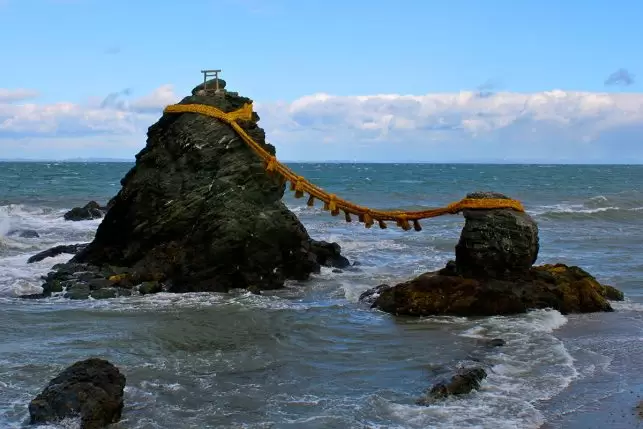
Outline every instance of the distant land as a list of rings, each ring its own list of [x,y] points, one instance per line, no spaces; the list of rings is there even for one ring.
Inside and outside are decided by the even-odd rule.
[[[70,163],[74,162],[83,163],[105,163],[109,162],[122,163],[129,163],[136,162],[134,158],[129,159],[125,158],[80,158],[58,159],[48,159],[26,158],[0,158],[0,162],[66,162]]]
[[[286,164],[424,164],[447,165],[456,165],[461,164],[468,165],[472,164],[477,165],[522,165],[555,166],[574,165],[578,166],[601,165],[634,165],[638,166],[643,164],[631,163],[584,163],[562,162],[551,162],[546,160],[512,161],[497,159],[488,160],[428,161],[409,160],[393,161],[370,161],[348,160],[324,160],[320,161],[300,160],[280,160]],[[0,163],[18,162],[31,163],[135,163],[135,158],[80,158],[58,159],[18,158],[0,158]]]

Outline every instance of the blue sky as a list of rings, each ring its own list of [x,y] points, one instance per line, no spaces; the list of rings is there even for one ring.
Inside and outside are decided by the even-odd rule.
[[[162,106],[186,95],[199,80],[201,68],[221,68],[230,88],[254,99],[264,127],[282,159],[313,160],[336,159],[380,160],[548,162],[643,162],[643,85],[637,76],[643,74],[643,2],[637,1],[470,1],[286,0],[193,0],[182,2],[163,0],[0,0],[0,38],[3,42],[0,75],[0,145],[0,157],[59,158],[79,156],[130,157],[143,147],[145,129],[158,118]],[[110,94],[121,103],[103,103]]]

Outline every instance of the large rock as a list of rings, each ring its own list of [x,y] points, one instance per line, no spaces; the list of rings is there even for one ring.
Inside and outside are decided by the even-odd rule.
[[[123,395],[126,379],[115,366],[105,360],[96,358],[92,358],[76,363],[66,369],[49,383],[46,387],[29,405],[30,424],[54,423],[68,417],[81,417],[81,429],[97,429],[105,427],[120,420],[124,404]]]
[[[483,210],[479,209],[463,210],[465,224],[455,250],[457,271],[461,275],[474,278],[505,279],[520,277],[527,273],[537,259],[539,247],[538,228],[534,220],[526,213],[508,209]],[[484,198],[509,199],[506,195],[490,192],[469,193],[466,198]]]
[[[237,135],[230,126],[214,118],[192,113],[179,114],[173,113],[164,115],[148,131],[147,146],[136,155],[136,164],[121,181],[122,189],[110,202],[108,212],[98,228],[93,242],[70,261],[103,268],[107,265],[128,268],[130,282],[138,284],[146,281],[159,282],[164,290],[172,292],[205,291],[227,291],[233,288],[245,288],[256,290],[281,288],[287,279],[305,280],[320,269],[320,264],[339,267],[348,264],[335,243],[314,242],[297,218],[281,201],[286,186],[280,180],[266,174],[264,164]],[[200,93],[196,87],[192,96],[182,99],[181,104],[199,103],[213,106],[227,112],[236,110],[252,100],[229,92],[221,96]],[[265,143],[265,133],[257,124],[259,118],[255,113],[252,120],[239,122],[246,132],[271,153],[275,153],[274,147]]]
[[[399,315],[419,316],[440,315],[475,316],[505,315],[523,313],[532,309],[553,308],[564,314],[606,311],[613,311],[607,299],[623,300],[622,293],[610,286],[600,284],[593,276],[578,267],[557,264],[534,267],[523,278],[511,280],[469,278],[458,275],[453,264],[437,272],[425,273],[409,281],[388,288],[380,286],[372,306],[386,312]],[[370,291],[363,293],[363,299],[368,299]]]

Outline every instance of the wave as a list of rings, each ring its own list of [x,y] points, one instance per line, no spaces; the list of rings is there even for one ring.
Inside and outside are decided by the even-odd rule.
[[[530,208],[529,212],[537,217],[554,220],[591,220],[622,221],[635,220],[640,218],[643,211],[643,193],[639,191],[625,191],[623,192],[607,195],[597,195],[581,201],[573,202],[566,202],[550,205],[543,205]]]

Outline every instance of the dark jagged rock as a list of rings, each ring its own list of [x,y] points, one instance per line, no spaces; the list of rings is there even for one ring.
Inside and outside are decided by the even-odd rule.
[[[520,277],[528,272],[537,259],[539,248],[538,228],[536,223],[528,214],[509,209],[499,210],[490,210],[473,209],[462,211],[466,222],[455,250],[456,258],[456,265],[458,273],[466,277],[476,278],[509,279]],[[486,198],[509,199],[505,195],[492,192],[475,192],[467,195],[467,198]]]
[[[453,376],[449,382],[441,382],[433,386],[425,397],[417,401],[417,405],[428,405],[452,395],[461,395],[469,393],[480,388],[480,383],[487,375],[486,371],[482,368],[477,367],[460,370],[457,374]]]
[[[75,207],[70,210],[64,214],[64,219],[69,221],[73,221],[90,220],[95,219],[102,218],[107,209],[106,207],[102,207],[96,201],[91,201],[82,207]]]
[[[237,135],[230,126],[216,119],[202,115],[168,113],[148,129],[147,146],[137,154],[135,166],[121,179],[122,190],[110,201],[108,210],[96,233],[94,241],[76,255],[70,262],[98,267],[93,272],[112,282],[114,287],[132,287],[145,282],[156,282],[151,291],[167,290],[171,292],[220,291],[243,288],[255,291],[280,288],[287,279],[306,280],[323,265],[340,268],[350,265],[337,244],[313,241],[297,218],[281,201],[285,187],[280,180],[266,174],[263,162]],[[216,95],[211,90],[204,94],[196,86],[192,96],[182,99],[181,104],[196,103],[210,105],[227,112],[236,110],[252,100],[230,92]],[[275,154],[274,147],[265,143],[265,132],[257,125],[258,115],[254,114],[252,120],[239,122],[243,129],[269,152]],[[108,266],[124,267],[128,272],[109,273]]]
[[[499,338],[495,338],[488,341],[487,344],[490,347],[500,347],[505,345],[506,343],[507,342],[503,339]]]
[[[81,429],[98,429],[119,421],[121,417],[123,406],[123,395],[126,379],[115,366],[105,360],[96,358],[92,358],[76,363],[66,369],[50,382],[46,387],[29,405],[30,423],[35,424],[54,423],[68,417],[81,417]]]
[[[50,257],[54,257],[64,253],[71,254],[76,254],[82,250],[86,247],[88,243],[80,243],[82,244],[64,245],[59,245],[41,252],[31,257],[27,261],[27,263],[31,263],[38,262],[46,258]]]
[[[381,285],[363,293],[360,299],[374,307],[393,314],[416,316],[440,315],[481,316],[523,313],[532,309],[552,308],[564,313],[581,313],[613,310],[607,299],[616,300],[623,299],[623,294],[614,287],[600,284],[593,276],[578,267],[560,264],[532,267],[539,250],[538,227],[527,214],[508,209],[470,209],[464,211],[466,222],[456,249],[456,261],[448,261],[444,269],[423,274],[414,279],[393,286]],[[491,193],[472,193],[467,198],[508,198],[501,194]]]
[[[341,248],[339,244],[335,243],[329,243],[325,241],[317,241],[311,240],[311,250],[317,257],[317,261],[322,265],[338,268],[345,268],[351,265],[349,260],[341,254]]]

